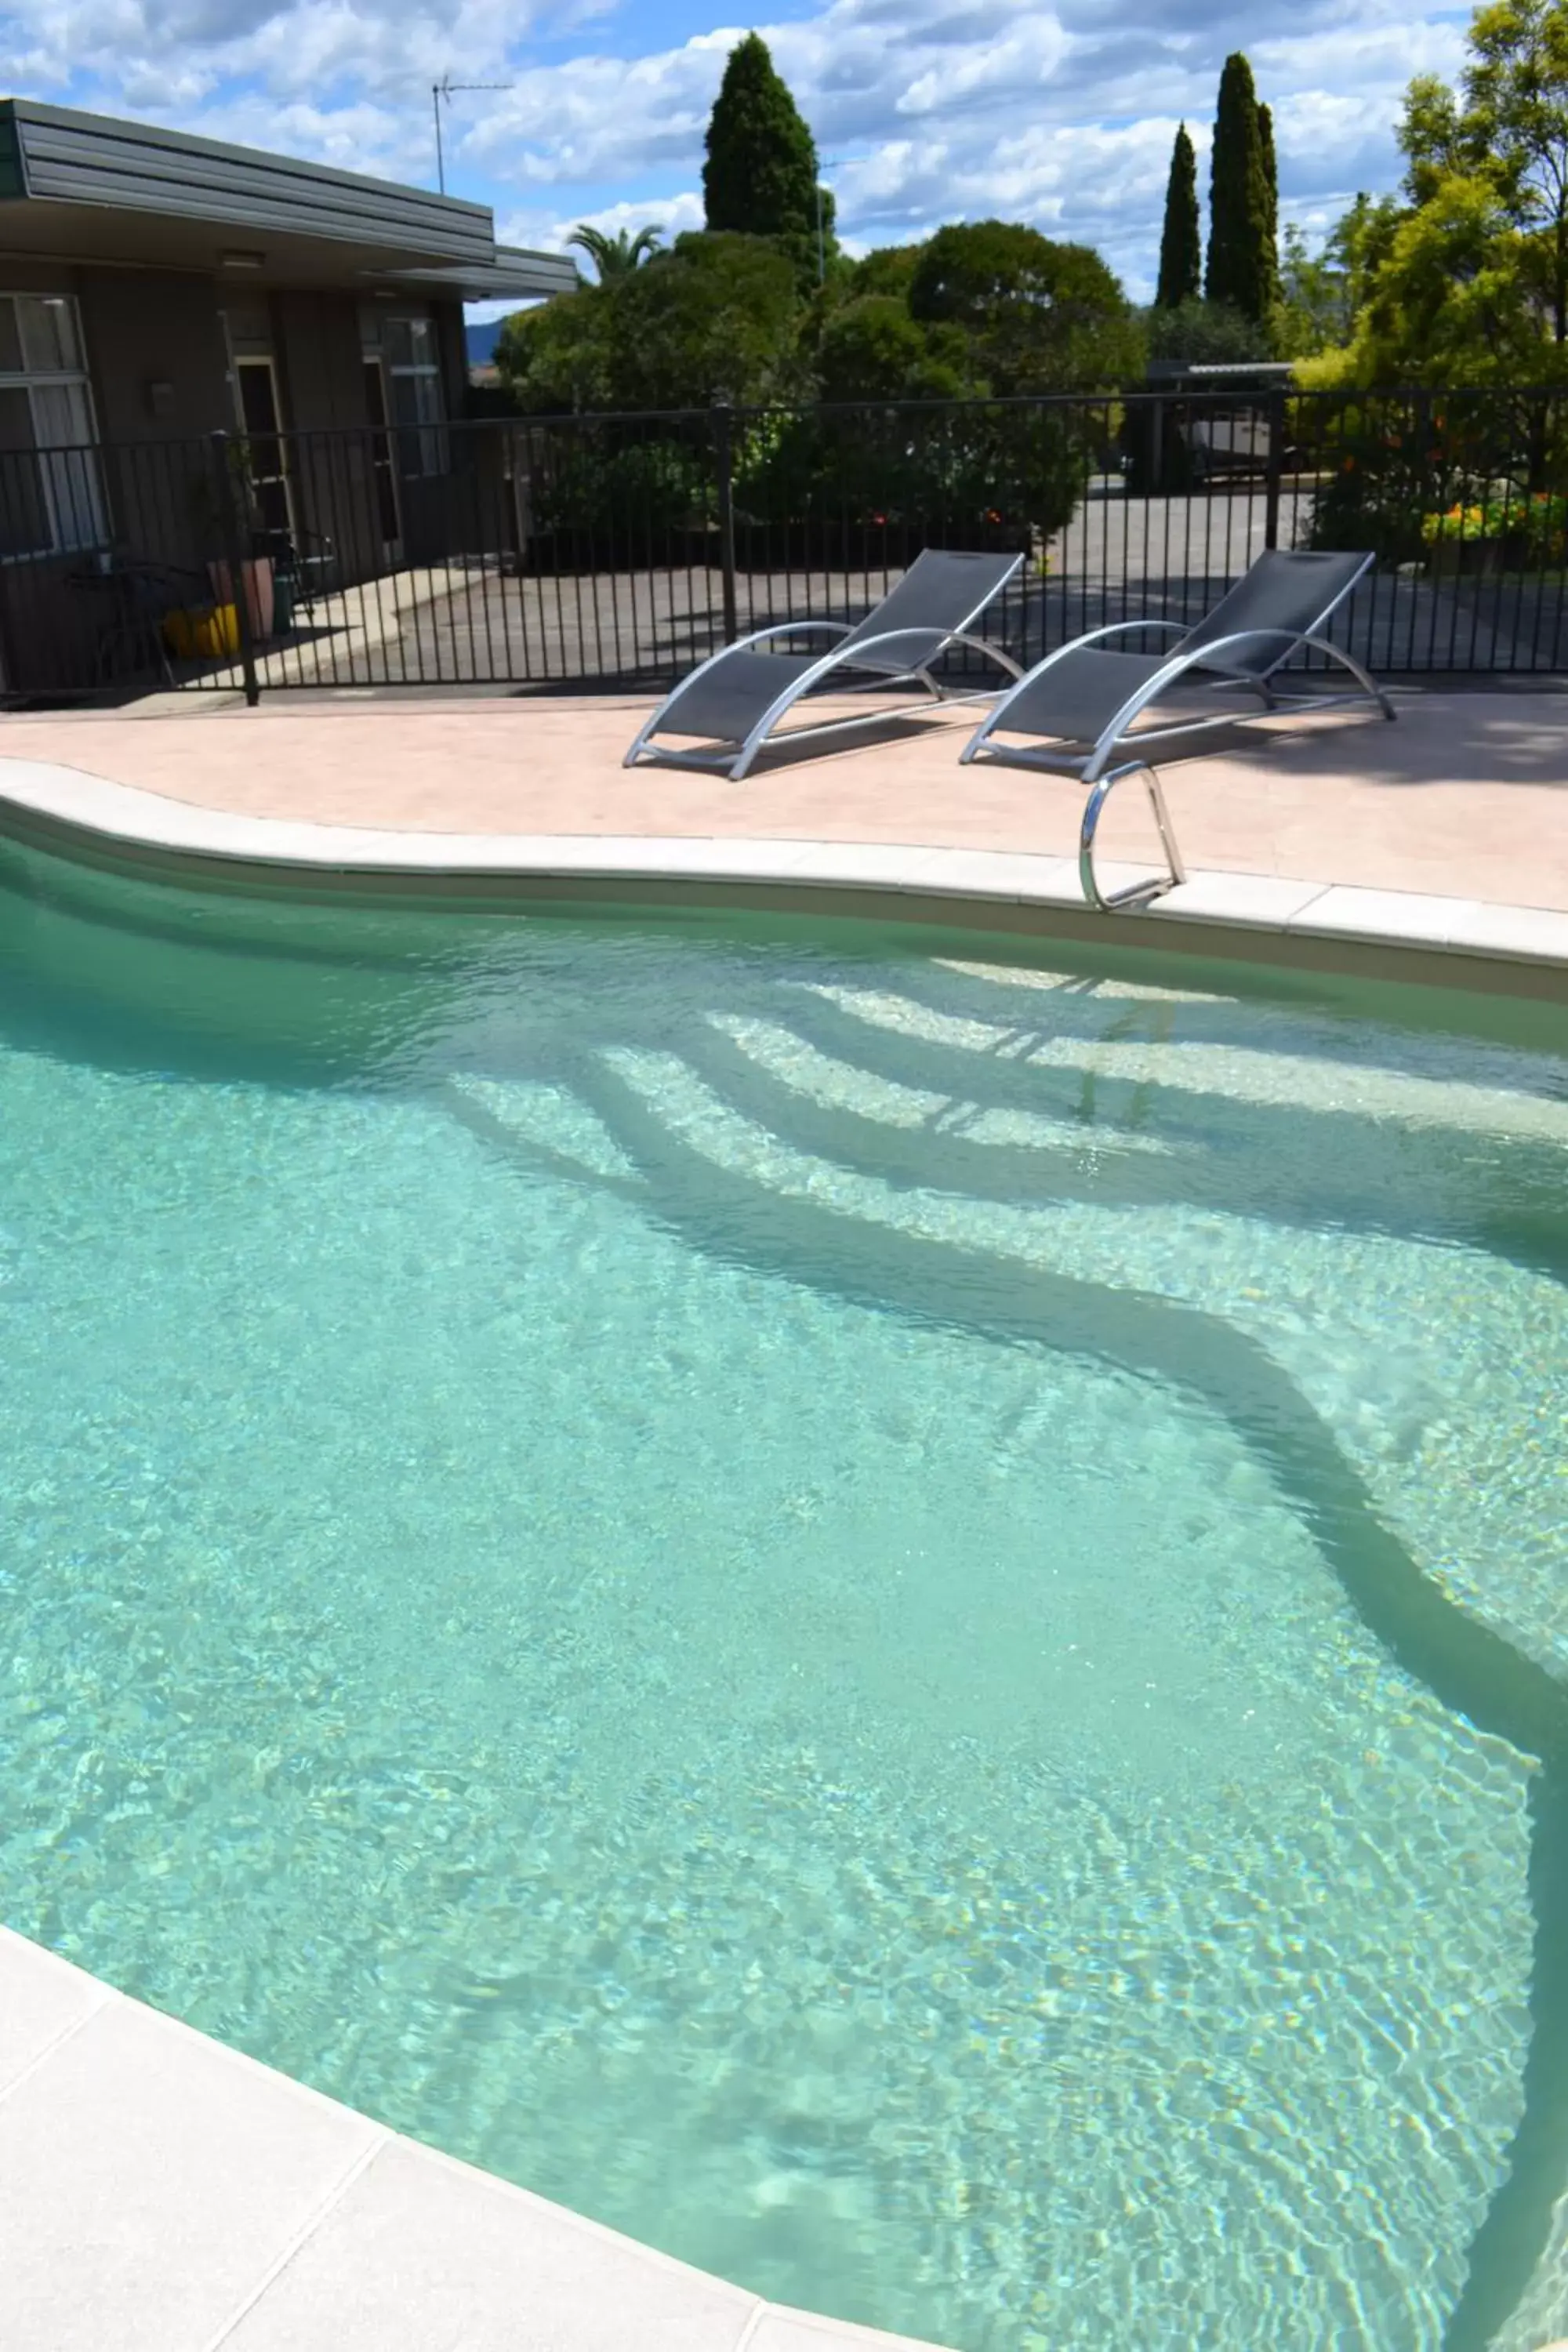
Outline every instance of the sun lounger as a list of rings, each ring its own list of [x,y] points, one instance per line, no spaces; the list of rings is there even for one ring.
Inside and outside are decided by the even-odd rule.
[[[1370,553],[1266,551],[1199,625],[1142,617],[1098,629],[1047,656],[995,703],[960,755],[963,763],[985,759],[1076,777],[1090,788],[1080,832],[1079,869],[1087,898],[1100,908],[1146,903],[1186,878],[1156,772],[1149,760],[1150,749],[1289,709],[1320,711],[1365,701],[1391,720],[1395,714],[1387,696],[1354,658],[1323,634],[1330,618],[1373,563]],[[1120,780],[1140,771],[1144,775],[1170,868],[1168,876],[1107,896],[1095,881],[1094,835],[1106,800]],[[1295,656],[1310,650],[1353,678],[1352,691],[1321,693],[1286,667]],[[1155,630],[1175,635],[1176,644],[1153,655],[1110,649],[1109,640]]]
[[[643,762],[716,768],[739,782],[763,749],[928,711],[932,701],[946,705],[991,699],[998,688],[954,690],[931,669],[951,650],[966,647],[978,652],[1016,680],[1020,667],[1005,651],[970,632],[986,607],[1020,569],[1023,556],[925,550],[872,612],[858,623],[799,618],[773,625],[738,641],[702,664],[674,689],[644,726],[624,758],[626,767]],[[931,698],[907,711],[889,708],[774,732],[801,698],[820,693],[878,692],[912,683]],[[837,640],[819,654],[801,655],[771,650],[774,641],[828,635]],[[655,738],[688,738],[687,747],[674,751]]]

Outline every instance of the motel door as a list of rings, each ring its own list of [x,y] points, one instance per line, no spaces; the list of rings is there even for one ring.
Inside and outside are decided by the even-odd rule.
[[[401,555],[401,521],[392,443],[387,430],[388,408],[383,364],[378,354],[367,352],[363,358],[364,386],[367,415],[373,429],[371,436],[371,462],[384,562],[396,564]]]
[[[289,477],[286,445],[281,437],[281,413],[276,369],[271,357],[239,356],[236,364],[241,423],[247,445],[250,477],[264,530],[281,542],[295,543],[292,488]]]

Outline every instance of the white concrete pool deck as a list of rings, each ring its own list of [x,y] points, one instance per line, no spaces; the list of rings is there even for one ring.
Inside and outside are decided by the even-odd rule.
[[[22,2352],[890,2352],[904,2340],[773,2306],[523,2191],[416,2145],[124,1996],[7,1930],[0,1932],[0,2340]]]
[[[1268,739],[1256,762],[1191,764],[1177,817],[1213,821],[1214,861],[1142,917],[1089,917],[1069,846],[1080,795],[955,767],[951,732],[770,773],[746,791],[668,773],[621,781],[612,755],[637,722],[626,704],[307,714],[301,711],[0,721],[0,821],[115,854],[346,874],[552,886],[587,896],[685,894],[1083,937],[1085,925],[1130,945],[1231,942],[1231,953],[1378,958],[1427,980],[1568,992],[1568,698],[1429,697],[1415,725],[1318,740]],[[40,2352],[885,2352],[906,2340],[773,2305],[408,2141],[128,1998],[0,1928],[0,2341]],[[1563,2322],[1562,2224],[1531,2317]],[[1148,871],[1130,856],[1104,869],[1111,887]],[[493,762],[528,749],[510,790]],[[1354,769],[1392,754],[1394,765],[1379,781]]]

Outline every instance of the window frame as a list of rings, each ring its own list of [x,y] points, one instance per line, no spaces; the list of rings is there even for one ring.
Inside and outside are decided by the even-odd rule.
[[[298,528],[288,427],[284,426],[282,390],[276,353],[248,349],[233,356],[232,372],[238,435],[246,448],[252,495],[259,509],[261,489],[273,485],[281,492],[284,519],[281,525],[270,527],[274,533],[281,531],[293,546],[298,544]],[[247,421],[244,402],[243,371],[248,368],[267,371],[275,423],[270,429],[253,428]],[[259,474],[253,462],[257,444],[265,442],[277,450],[276,471]]]
[[[379,320],[379,352],[386,373],[390,430],[398,453],[397,474],[402,481],[442,478],[451,473],[447,391],[441,360],[437,324],[431,317],[413,312],[390,312]],[[400,420],[396,415],[396,389],[399,380],[434,383],[437,415],[431,419]],[[430,359],[400,361],[394,358],[385,330],[395,327],[422,329],[428,339]],[[405,462],[410,452],[418,456],[417,469]]]
[[[41,501],[49,533],[49,545],[0,552],[0,564],[46,562],[100,550],[109,543],[109,522],[100,454],[101,447],[94,392],[87,363],[79,302],[75,293],[0,285],[0,305],[29,300],[62,304],[69,310],[77,364],[69,369],[28,369],[25,363],[20,316],[14,310],[16,349],[25,364],[18,369],[0,368],[0,392],[18,390],[26,395],[34,438],[32,451],[6,452],[7,458],[30,455],[35,461]],[[79,392],[89,437],[84,442],[45,444],[40,441],[35,391],[68,387]],[[62,530],[56,467],[49,459],[90,451],[81,465],[91,528],[89,535],[71,534]]]

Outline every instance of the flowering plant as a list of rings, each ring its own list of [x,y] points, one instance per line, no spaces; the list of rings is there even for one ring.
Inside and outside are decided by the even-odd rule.
[[[1421,523],[1422,538],[1427,548],[1485,541],[1507,541],[1521,563],[1561,562],[1568,550],[1568,498],[1554,492],[1521,493],[1510,485],[1489,486],[1479,497],[1454,503],[1444,509],[1425,515]]]

